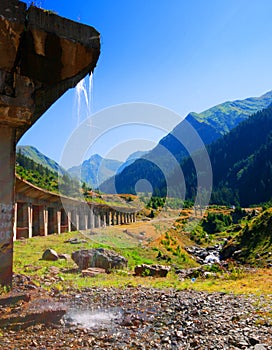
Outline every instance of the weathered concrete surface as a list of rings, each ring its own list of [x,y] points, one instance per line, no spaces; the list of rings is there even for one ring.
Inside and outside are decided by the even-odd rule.
[[[83,77],[94,69],[100,52],[99,34],[94,28],[71,21],[35,7],[26,8],[25,4],[18,1],[11,0],[0,3],[0,122],[16,127],[17,139],[69,88],[74,87]]]
[[[15,144],[24,133],[64,92],[73,87],[86,75],[94,69],[100,53],[100,45],[99,34],[94,28],[65,19],[41,9],[31,6],[28,10],[25,3],[15,0],[1,0],[0,7],[0,153],[0,184],[1,188],[0,195],[0,284],[11,284],[12,260],[12,240],[14,191]]]

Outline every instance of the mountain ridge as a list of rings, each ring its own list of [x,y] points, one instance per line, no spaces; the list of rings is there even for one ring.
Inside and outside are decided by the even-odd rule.
[[[203,147],[197,138],[190,138],[190,128],[188,124],[196,131],[202,141],[206,146],[211,144],[256,112],[268,107],[272,102],[272,90],[259,97],[252,97],[242,100],[228,101],[213,107],[201,113],[191,113],[168,134],[160,140],[159,144],[144,156],[127,167],[113,178],[102,183],[100,187],[101,191],[112,193],[117,190],[118,193],[135,193],[135,186],[138,181],[146,178],[151,182],[153,189],[158,189],[159,184],[162,180],[161,172],[156,164],[159,160],[167,177],[174,169],[175,165],[170,160],[169,154],[175,157],[176,161],[180,162],[190,155],[183,141],[190,142],[190,153],[194,153]]]

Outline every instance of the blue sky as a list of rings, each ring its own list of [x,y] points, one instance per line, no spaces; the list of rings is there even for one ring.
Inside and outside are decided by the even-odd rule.
[[[85,0],[69,1],[44,0],[39,2],[43,8],[55,11],[60,15],[95,27],[101,34],[101,53],[94,75],[91,109],[93,113],[117,104],[136,102],[156,104],[171,109],[183,117],[191,111],[199,112],[227,100],[241,99],[252,96],[258,96],[272,89],[272,23],[271,19],[272,7],[271,0],[111,0]],[[65,143],[77,125],[75,102],[75,89],[69,91],[47,111],[33,127],[25,134],[19,143],[32,145],[54,160],[59,161]]]

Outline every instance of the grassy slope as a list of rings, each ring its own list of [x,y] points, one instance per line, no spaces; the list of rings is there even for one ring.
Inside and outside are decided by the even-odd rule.
[[[34,282],[48,288],[56,288],[62,290],[70,287],[81,288],[89,286],[110,287],[138,286],[164,288],[191,289],[212,291],[243,293],[272,294],[272,287],[271,283],[272,273],[271,269],[259,269],[250,274],[233,267],[231,272],[222,274],[219,278],[197,279],[194,283],[190,280],[180,281],[173,271],[168,274],[167,278],[137,277],[133,276],[133,269],[135,265],[142,263],[159,263],[156,259],[157,249],[172,254],[166,249],[169,248],[160,242],[165,239],[165,233],[160,235],[165,229],[164,220],[156,222],[146,223],[142,226],[138,223],[126,226],[119,226],[103,232],[96,231],[87,242],[77,245],[72,245],[63,241],[73,237],[87,238],[80,233],[67,233],[59,235],[51,235],[47,237],[35,237],[31,239],[15,242],[14,251],[14,272],[30,275]],[[61,260],[54,262],[49,262],[40,260],[44,250],[48,248],[54,249],[59,253],[71,253],[77,249],[97,247],[101,246],[113,249],[124,256],[128,258],[128,270],[122,271],[116,271],[108,275],[99,275],[94,278],[82,278],[79,272],[75,270],[76,266],[72,260]],[[191,243],[186,235],[181,236],[173,226],[167,234],[171,237],[169,246],[175,248],[178,243],[182,248],[182,242]],[[192,261],[181,259],[176,256],[172,263],[187,266],[193,265]],[[144,230],[149,233],[144,241],[139,245],[138,234]],[[52,266],[58,267],[59,271],[54,277],[50,271]],[[132,234],[128,235],[124,230],[128,230]]]
[[[269,261],[272,262],[272,207],[263,212],[250,222],[246,224],[244,228],[238,234],[229,245],[233,245],[237,246],[237,250],[241,250],[241,253],[239,254],[239,258],[242,262],[247,263],[253,264],[261,266]]]
[[[31,159],[35,162],[42,165],[43,166],[54,172],[59,172],[62,174],[66,173],[64,169],[60,167],[58,163],[46,156],[35,148],[36,147],[30,146],[17,146],[17,152],[20,152],[25,156]]]

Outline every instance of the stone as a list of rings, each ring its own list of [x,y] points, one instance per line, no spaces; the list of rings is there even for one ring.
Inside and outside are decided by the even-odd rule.
[[[65,243],[75,244],[88,243],[86,242],[88,241],[77,238],[72,238],[70,239],[65,241]]]
[[[1,296],[0,299],[0,306],[13,305],[18,303],[21,301],[28,302],[30,299],[30,295],[27,293],[10,293],[12,294]]]
[[[137,265],[134,270],[136,276],[143,276],[162,277],[166,277],[171,268],[170,266],[158,265],[154,265],[140,264],[142,265]]]
[[[254,350],[267,350],[267,348],[262,344],[257,344],[254,346]]]
[[[248,339],[251,345],[254,346],[257,344],[261,343],[260,342],[258,338],[254,337],[250,336],[252,337],[248,337],[250,338]]]
[[[54,323],[58,323],[63,316],[66,312],[66,307],[60,304],[53,302],[49,304],[42,307],[33,309],[29,308],[23,314],[17,315],[5,315],[0,318],[0,328],[7,328],[16,330],[19,329],[24,329],[36,324],[44,324],[48,325]]]
[[[106,272],[106,270],[102,268],[98,268],[96,267],[94,268],[89,268],[85,270],[82,270],[82,277],[94,277],[98,275],[99,274],[105,274]]]
[[[52,249],[46,249],[43,254],[42,256],[42,260],[53,261],[57,261],[59,259],[58,255],[56,251]]]
[[[97,249],[83,250],[79,250],[72,253],[72,258],[81,270],[85,270],[90,267],[96,267],[105,269],[107,273],[112,269],[122,269],[126,267],[128,262],[127,259],[111,250],[106,249],[102,248],[95,248]]]
[[[61,259],[65,260],[69,260],[71,256],[68,254],[58,254],[58,258]]]

